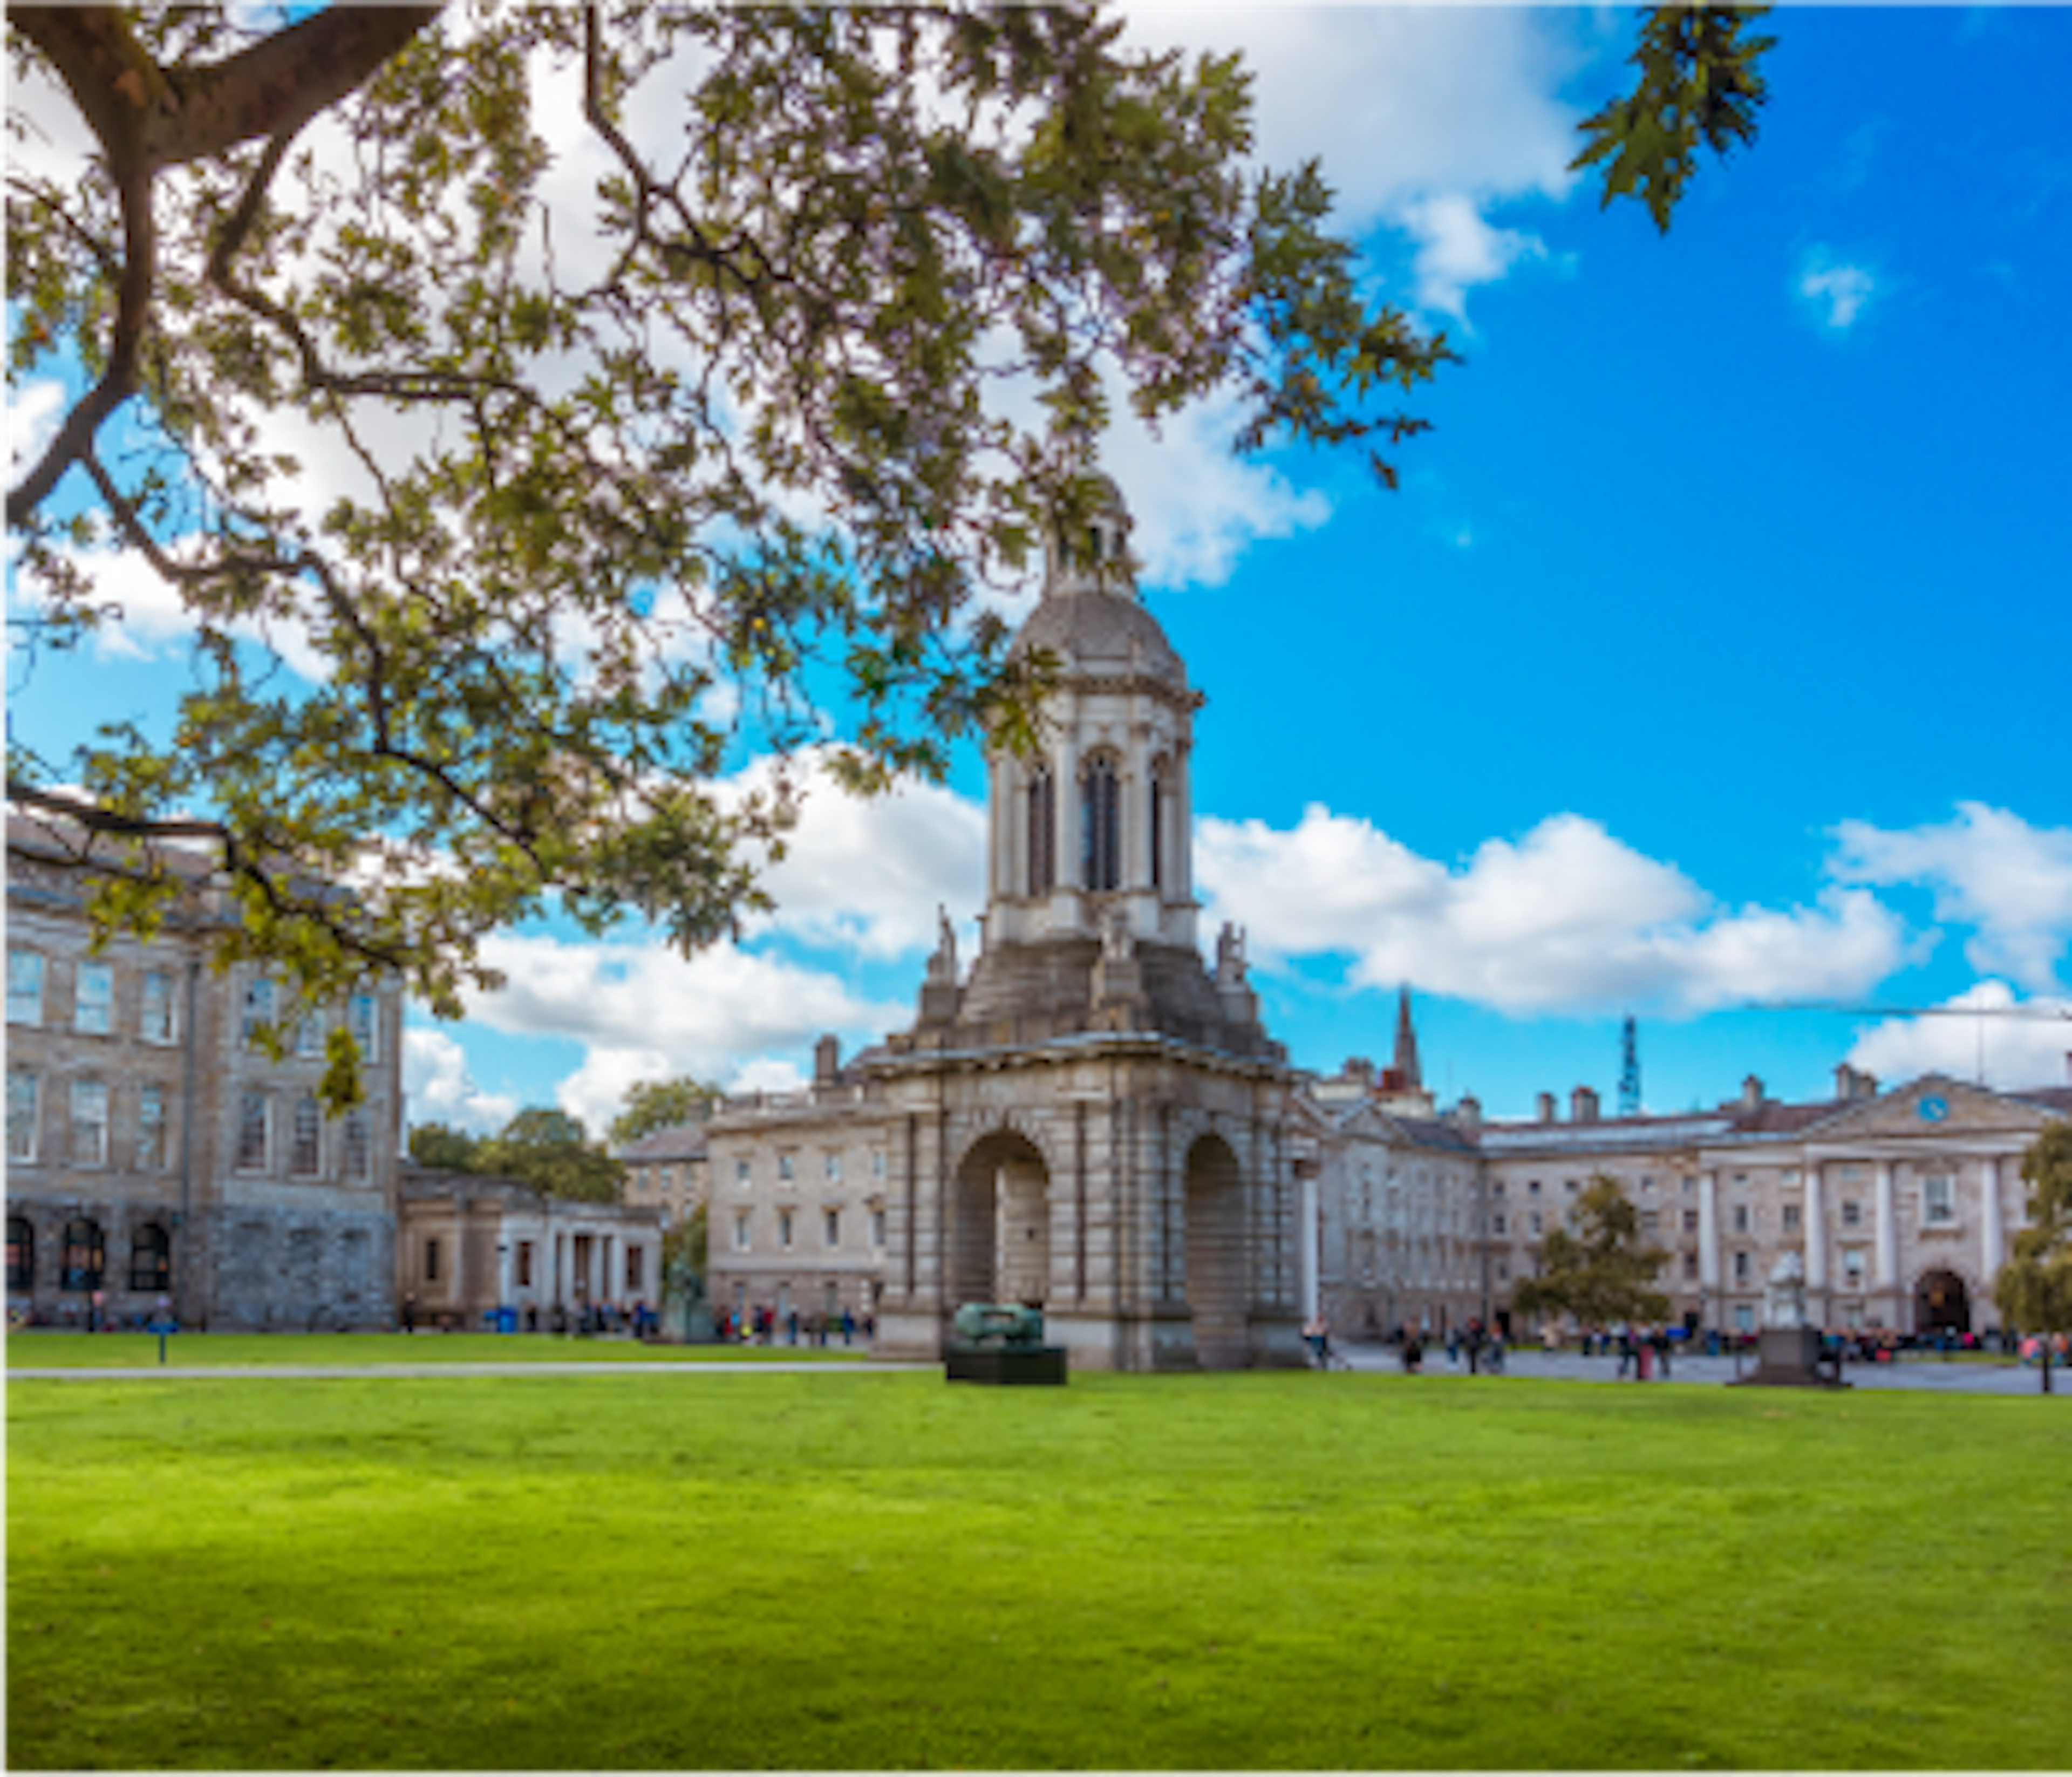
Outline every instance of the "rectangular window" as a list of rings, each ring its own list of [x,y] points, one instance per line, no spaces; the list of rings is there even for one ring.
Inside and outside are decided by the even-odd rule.
[[[313,1095],[302,1094],[295,1100],[289,1170],[294,1176],[315,1177],[320,1172],[322,1116],[319,1104]]]
[[[1531,1214],[1529,1220],[1529,1231],[1531,1235],[1537,1236],[1543,1232],[1543,1220],[1541,1215],[1536,1211]]]
[[[839,1182],[842,1176],[841,1158],[838,1152],[828,1152],[824,1158],[824,1175],[829,1182]]]
[[[347,1111],[343,1123],[341,1166],[343,1175],[349,1178],[365,1178],[370,1175],[371,1147],[369,1114],[363,1106]]]
[[[1496,1235],[1504,1235],[1507,1231],[1506,1216],[1503,1212],[1499,1211],[1493,1216],[1493,1230]]]
[[[172,976],[167,972],[154,970],[145,973],[141,985],[138,1034],[142,1041],[162,1046],[174,1042],[175,1030]]]
[[[1683,1257],[1683,1276],[1687,1281],[1696,1280],[1699,1275],[1699,1266],[1697,1255],[1692,1253],[1686,1253]]]
[[[1733,1322],[1736,1331],[1745,1333],[1753,1331],[1754,1323],[1753,1309],[1745,1304],[1736,1306],[1733,1311]]]
[[[881,1180],[884,1178],[886,1170],[886,1157],[882,1150],[873,1150],[871,1155],[871,1174],[874,1178]]]
[[[348,1004],[348,1027],[364,1063],[378,1062],[380,1053],[378,998],[373,994],[363,993],[353,996]]]
[[[166,1155],[166,1127],[164,1091],[160,1086],[146,1084],[140,1088],[134,1162],[135,1170],[154,1171],[164,1168]]]
[[[1927,1175],[1922,1179],[1922,1220],[1927,1225],[1950,1225],[1956,1220],[1953,1179],[1947,1175]]]
[[[438,1281],[440,1274],[440,1241],[438,1236],[427,1236],[423,1242],[423,1280],[428,1283]]]
[[[1751,1271],[1750,1256],[1746,1251],[1737,1251],[1733,1255],[1733,1277],[1737,1283],[1745,1283],[1749,1281]]]
[[[779,1176],[780,1182],[789,1183],[795,1178],[795,1159],[793,1154],[785,1154],[779,1156]]]
[[[516,1244],[515,1256],[515,1286],[521,1288],[530,1288],[532,1283],[533,1242],[528,1240],[520,1240]]]
[[[71,1133],[70,1158],[74,1166],[106,1166],[109,1158],[109,1088],[104,1081],[80,1080],[73,1082],[71,1092]]]
[[[1655,1186],[1655,1182],[1652,1176],[1643,1175],[1640,1181],[1640,1190],[1644,1194],[1653,1194]]]
[[[1733,1231],[1738,1234],[1745,1234],[1749,1231],[1750,1218],[1749,1206],[1744,1203],[1733,1205],[1732,1216]]]
[[[75,989],[74,1030],[80,1034],[109,1035],[113,1026],[113,974],[111,965],[83,961],[77,967]]]
[[[738,1185],[745,1188],[751,1183],[751,1163],[747,1158],[739,1158],[735,1163],[735,1176]]]
[[[298,1019],[294,1052],[299,1057],[306,1059],[323,1056],[325,1051],[327,1032],[321,1016],[315,1014],[305,1014]]]
[[[1862,1218],[1860,1200],[1850,1199],[1843,1200],[1840,1207],[1840,1220],[1843,1227],[1853,1228],[1860,1225]]]
[[[886,1238],[886,1223],[885,1212],[882,1210],[874,1210],[870,1216],[870,1236],[871,1244],[876,1248],[883,1248]]]
[[[638,1294],[644,1290],[644,1265],[645,1248],[629,1244],[625,1253],[625,1288],[627,1292]]]
[[[839,1247],[841,1237],[841,1211],[837,1209],[828,1209],[824,1213],[824,1244],[830,1248]]]
[[[1700,1212],[1695,1209],[1685,1209],[1682,1213],[1682,1223],[1684,1232],[1688,1234],[1696,1234],[1700,1228]]]
[[[39,1081],[35,1073],[20,1070],[9,1071],[6,1115],[7,1158],[11,1162],[34,1163],[38,1156]]]
[[[1865,1274],[1865,1256],[1860,1249],[1848,1249],[1843,1253],[1843,1269],[1845,1286],[1853,1290],[1863,1287]]]
[[[275,1016],[275,990],[273,981],[263,976],[256,977],[248,985],[245,993],[241,1026],[241,1037],[248,1047],[255,1046],[261,1027],[270,1026]]]
[[[1655,1211],[1642,1211],[1638,1218],[1639,1231],[1642,1236],[1651,1240],[1659,1232],[1659,1217]]]
[[[266,1169],[268,1142],[268,1096],[262,1092],[246,1091],[239,1096],[236,1150],[237,1170],[261,1172]]]
[[[10,948],[8,952],[7,1022],[39,1026],[43,1022],[43,1002],[44,958],[39,952]]]
[[[1782,1207],[1782,1226],[1783,1230],[1788,1232],[1798,1231],[1801,1224],[1800,1207],[1794,1203],[1787,1203]]]
[[[734,1244],[736,1252],[748,1252],[750,1248],[750,1220],[749,1212],[743,1211],[736,1213],[734,1226]]]
[[[781,1249],[789,1251],[793,1245],[793,1212],[787,1208],[779,1212],[779,1243]]]

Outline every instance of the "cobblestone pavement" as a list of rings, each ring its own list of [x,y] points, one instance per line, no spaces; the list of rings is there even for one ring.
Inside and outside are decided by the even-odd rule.
[[[2012,1360],[1951,1359],[1910,1356],[1889,1364],[1844,1364],[1843,1379],[1853,1387],[1972,1394],[2035,1394],[2041,1380],[2034,1368],[2024,1368]],[[1605,1383],[1620,1381],[1617,1355],[1584,1357],[1577,1353],[1519,1350],[1507,1352],[1503,1380],[1553,1380]],[[1752,1353],[1737,1364],[1732,1356],[1677,1355],[1669,1380],[1672,1385],[1724,1385],[1755,1372],[1756,1363]],[[1394,1348],[1371,1345],[1342,1347],[1355,1370],[1400,1370],[1400,1359]],[[1465,1354],[1457,1368],[1448,1365],[1444,1347],[1428,1347],[1421,1376],[1427,1380],[1468,1379],[1470,1373]],[[2072,1397],[2072,1375],[2054,1371],[2054,1392]],[[1647,1386],[1657,1385],[1663,1380],[1658,1375]],[[1622,1384],[1632,1385],[1630,1372]]]

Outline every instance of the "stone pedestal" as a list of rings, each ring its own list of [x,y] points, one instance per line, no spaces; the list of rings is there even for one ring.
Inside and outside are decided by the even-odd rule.
[[[946,1380],[999,1385],[1064,1385],[1067,1380],[1068,1364],[1065,1349],[1058,1346],[1030,1349],[952,1349],[946,1361]]]
[[[1819,1329],[1810,1327],[1766,1327],[1758,1333],[1758,1368],[1753,1374],[1739,1379],[1738,1385],[1819,1387],[1847,1387],[1850,1384],[1821,1368],[1822,1343]]]

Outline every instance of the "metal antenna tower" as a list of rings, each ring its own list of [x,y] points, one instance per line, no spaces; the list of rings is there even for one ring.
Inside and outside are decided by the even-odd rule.
[[[1618,1113],[1622,1117],[1631,1117],[1641,1114],[1640,1071],[1638,1055],[1636,1021],[1630,1014],[1624,1020],[1622,1040],[1622,1064],[1619,1085]]]

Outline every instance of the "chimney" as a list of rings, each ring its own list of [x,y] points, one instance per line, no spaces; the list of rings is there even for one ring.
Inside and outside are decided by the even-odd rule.
[[[840,1044],[838,1037],[833,1034],[826,1034],[818,1039],[815,1048],[815,1083],[816,1086],[827,1087],[837,1084],[840,1072]]]
[[[1460,1127],[1471,1133],[1478,1132],[1482,1118],[1482,1109],[1479,1100],[1471,1094],[1465,1094],[1460,1100],[1456,1108],[1456,1118]]]
[[[1572,1091],[1571,1096],[1571,1120],[1577,1123],[1593,1123],[1599,1120],[1600,1105],[1599,1097],[1595,1090],[1587,1086],[1579,1086]]]
[[[1537,1121],[1544,1124],[1555,1122],[1557,1119],[1554,1094],[1542,1092],[1537,1095]]]
[[[1740,1102],[1742,1109],[1752,1112],[1760,1109],[1765,1099],[1763,1084],[1759,1077],[1752,1074],[1744,1079]]]

